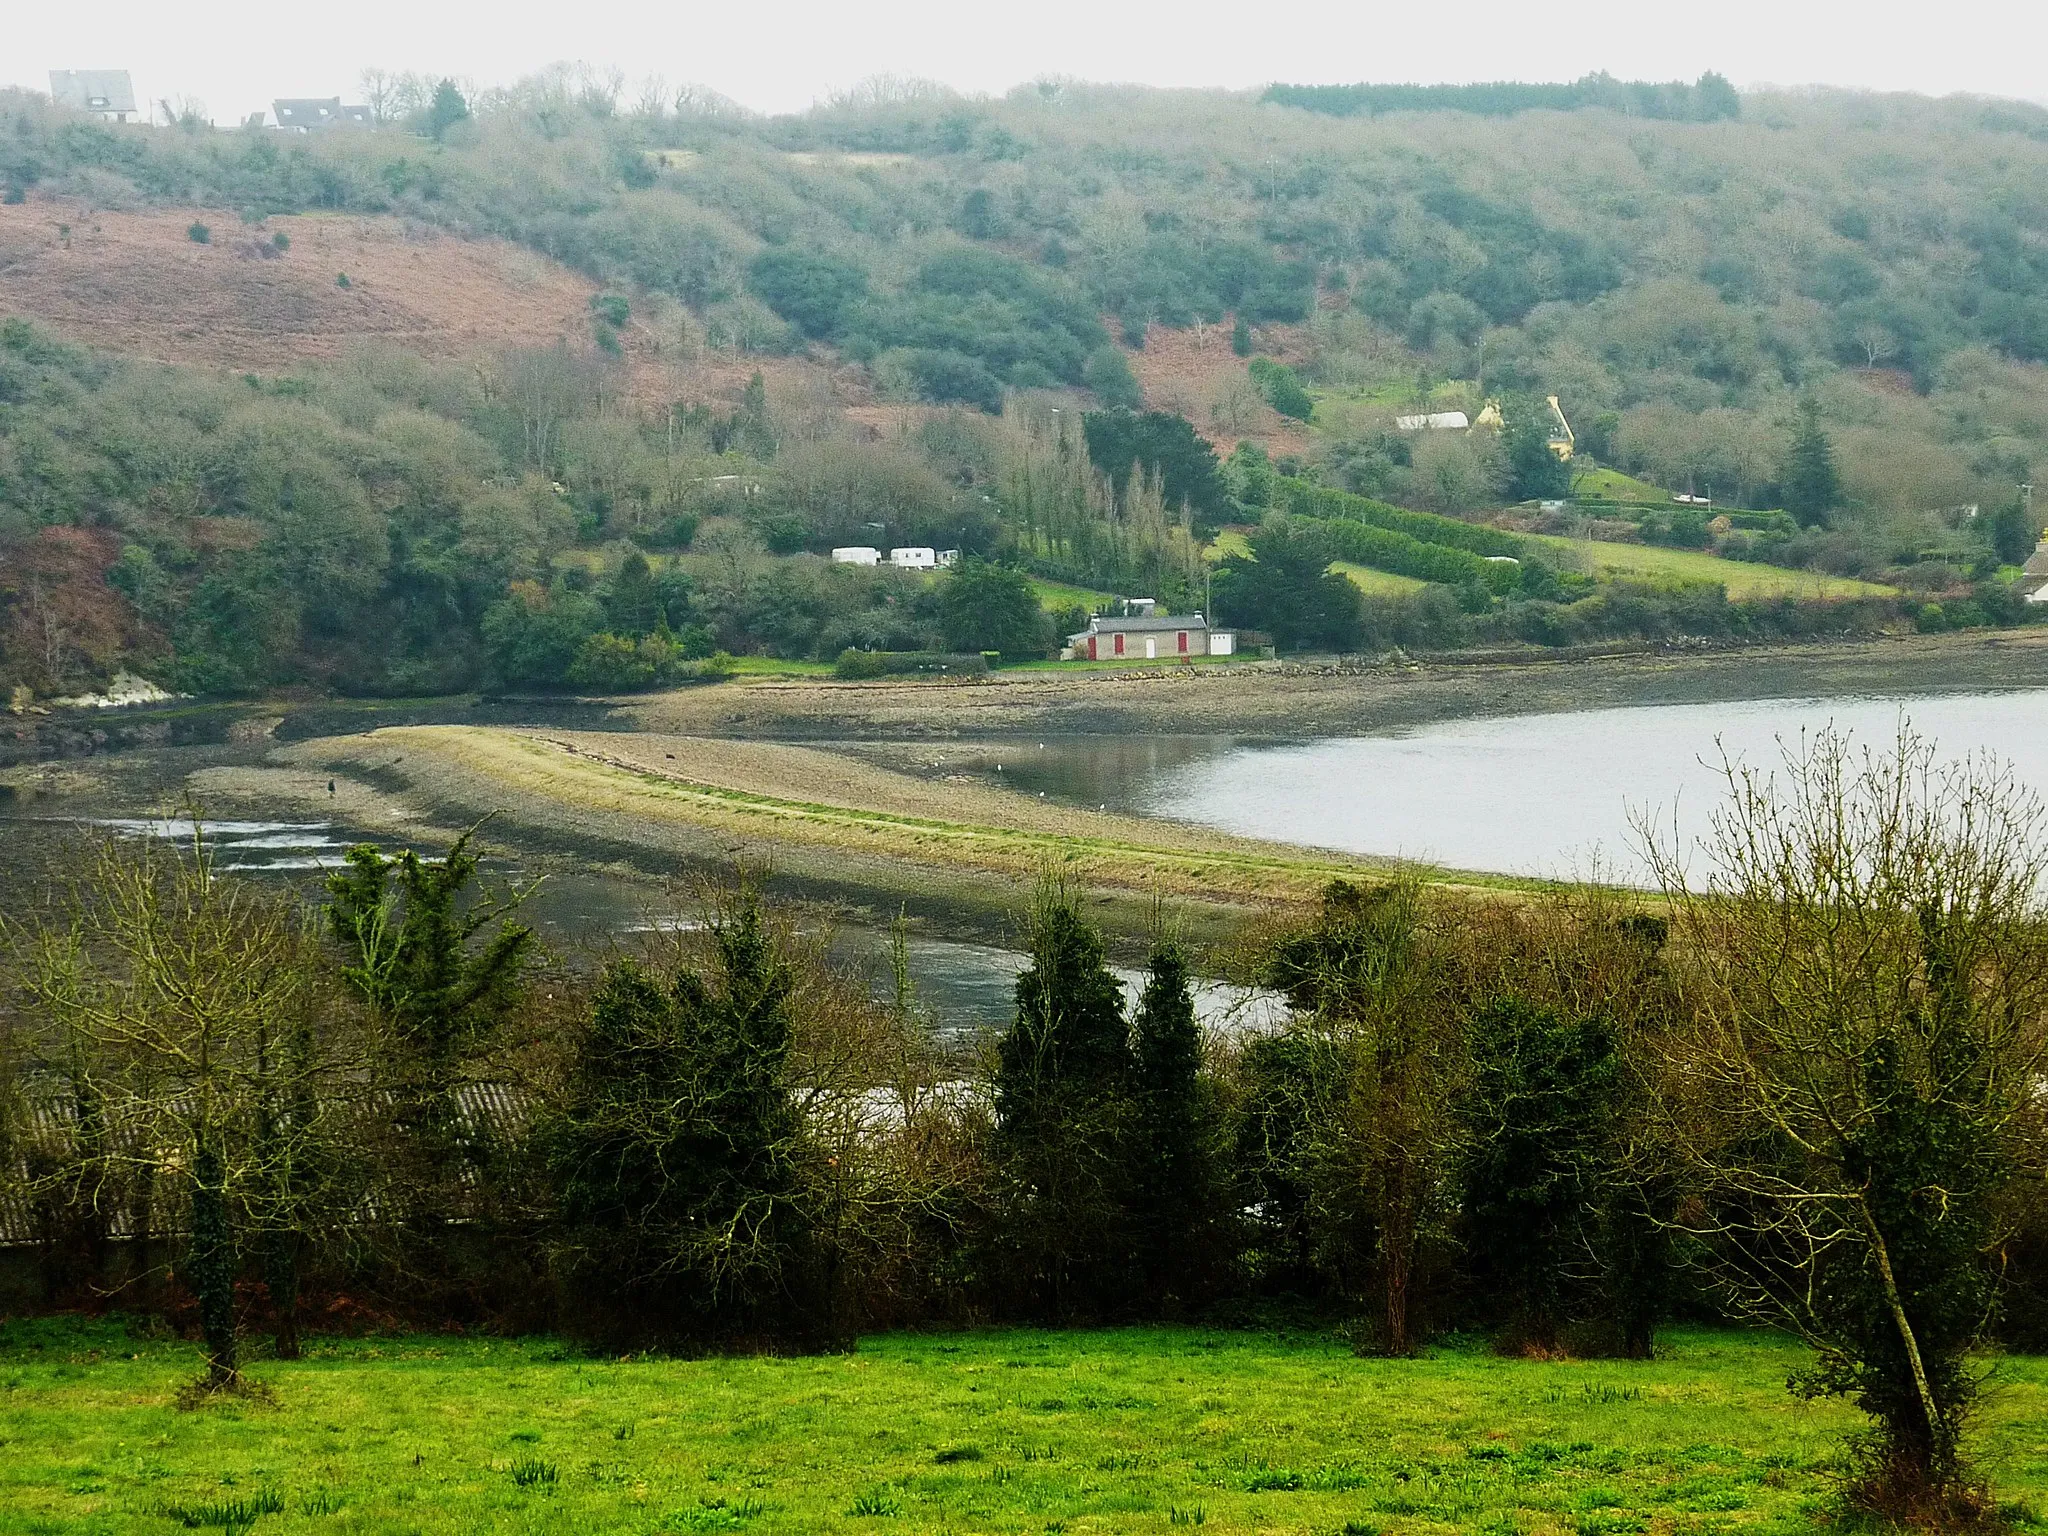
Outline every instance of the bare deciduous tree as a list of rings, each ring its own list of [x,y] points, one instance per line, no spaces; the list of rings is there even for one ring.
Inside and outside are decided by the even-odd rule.
[[[88,1199],[108,1208],[139,1181],[154,1181],[185,1218],[183,1275],[197,1298],[207,1359],[206,1391],[232,1390],[241,1384],[234,1293],[240,1236],[297,1238],[307,1217],[308,1172],[319,1160],[343,1082],[337,1061],[307,1015],[318,987],[316,948],[302,910],[220,874],[195,821],[187,851],[156,842],[104,843],[65,902],[35,927],[13,933],[22,987],[43,1049],[64,1063],[77,1104],[91,1106],[74,1127],[75,1176]],[[279,1342],[289,1354],[297,1336],[289,1316],[297,1284],[275,1250],[269,1272],[283,1321]]]
[[[1880,1511],[1938,1518],[1967,1514],[1973,1503],[1960,1441],[1976,1386],[1967,1353],[1980,1340],[1994,1299],[1987,1255],[1996,1240],[2001,1191],[2032,1156],[2025,1117],[2043,1066],[2048,1000],[2048,934],[2039,905],[2048,868],[2048,822],[2039,799],[1990,758],[1944,765],[1932,745],[1903,724],[1890,751],[1859,750],[1831,729],[1783,755],[1782,777],[1736,763],[1725,768],[1729,796],[1705,841],[1706,882],[1695,886],[1674,838],[1656,839],[1656,863],[1671,904],[1690,1022],[1665,1038],[1664,1090],[1674,1135],[1697,1183],[1687,1222],[1712,1242],[1720,1278],[1741,1306],[1802,1333],[1819,1351],[1806,1391],[1851,1396],[1875,1424],[1857,1496]]]

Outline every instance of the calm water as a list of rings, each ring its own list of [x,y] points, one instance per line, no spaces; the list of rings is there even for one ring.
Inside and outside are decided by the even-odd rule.
[[[1102,749],[1069,739],[1014,753],[1005,767],[1014,784],[1080,803],[1097,803],[1270,839],[1508,874],[1567,877],[1601,871],[1609,878],[1641,882],[1649,878],[1631,817],[1654,814],[1668,835],[1675,811],[1681,839],[1697,839],[1724,790],[1716,769],[1725,754],[1763,768],[1779,762],[1779,746],[1829,723],[1876,747],[1890,743],[1903,716],[1950,758],[1987,748],[2010,761],[2023,779],[2048,794],[2048,690],[1910,697],[1849,697],[1607,709],[1440,724],[1393,736],[1329,739],[1282,745],[1182,739],[1150,759],[1126,742]]]
[[[697,923],[689,894],[671,895],[652,883],[593,871],[552,872],[534,888],[518,914],[557,949],[603,951],[614,942],[631,952],[638,935]],[[1029,958],[1015,949],[912,935],[905,945],[918,1005],[939,1037],[961,1042],[1008,1026],[1015,1016],[1015,982]],[[396,844],[335,822],[208,821],[203,829],[219,869],[281,877],[318,900],[320,871],[341,867],[346,849],[365,840],[395,849]],[[1270,1030],[1285,1019],[1285,1001],[1273,993],[1204,982],[1196,988],[1196,1012],[1206,1027],[1224,1033]],[[843,922],[832,929],[831,956],[837,964],[867,976],[877,997],[893,996],[887,930]],[[50,827],[92,824],[126,837],[163,839],[190,846],[193,822],[181,816],[34,818]],[[491,862],[485,877],[494,888],[528,884],[532,875],[514,863]],[[1144,979],[1138,971],[1115,969],[1133,1006]],[[10,822],[0,817],[0,837]]]

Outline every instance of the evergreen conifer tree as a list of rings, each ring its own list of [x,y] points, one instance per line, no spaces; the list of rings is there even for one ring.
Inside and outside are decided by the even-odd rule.
[[[1005,1187],[1010,1279],[1027,1294],[1018,1299],[1062,1317],[1102,1307],[1122,1277],[1112,1256],[1124,1248],[1120,1232],[1128,1175],[1122,1159],[1133,1065],[1121,985],[1106,965],[1102,936],[1085,918],[1071,889],[1049,876],[1035,895],[1030,938],[1031,965],[1018,977],[1016,1022],[1000,1043],[995,1086],[996,1156]]]
[[[790,977],[751,893],[743,893],[735,908],[713,922],[720,983],[715,992],[694,969],[681,968],[665,983],[628,960],[605,970],[566,1090],[544,1125],[542,1140],[559,1200],[558,1260],[575,1325],[610,1344],[662,1343],[803,1327],[783,1304],[801,1298],[802,1233],[796,1201],[800,1120],[787,1085]]]
[[[1557,1346],[1561,1328],[1580,1311],[1587,1289],[1606,1140],[1620,1079],[1613,1032],[1599,1022],[1574,1019],[1510,996],[1486,1005],[1472,1025],[1473,1072],[1468,1112],[1463,1204],[1467,1248],[1481,1292],[1493,1300],[1506,1342],[1545,1352]]]
[[[509,919],[520,897],[469,899],[480,861],[466,832],[439,862],[408,849],[389,857],[370,844],[349,849],[343,869],[327,877],[326,924],[344,952],[343,977],[371,1007],[385,1030],[386,1082],[411,1167],[396,1200],[413,1206],[412,1227],[431,1244],[440,1240],[465,1167],[474,1164],[484,1149],[464,1131],[457,1100],[466,1064],[492,1035],[516,1001],[536,941],[531,929]]]
[[[1201,1033],[1196,1017],[1188,957],[1178,942],[1163,938],[1154,944],[1133,1027],[1133,1120],[1130,1153],[1132,1233],[1149,1297],[1155,1304],[1175,1297],[1184,1301],[1203,1278],[1205,1228],[1213,1217],[1216,1168],[1211,1130],[1214,1120],[1212,1096],[1203,1074]]]
[[[1821,426],[1818,402],[1809,397],[1801,403],[1799,424],[1793,438],[1781,487],[1786,510],[1804,527],[1820,526],[1841,501],[1841,488],[1831,443]]]

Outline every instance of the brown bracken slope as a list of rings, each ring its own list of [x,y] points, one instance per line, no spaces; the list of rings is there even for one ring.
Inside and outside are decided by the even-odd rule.
[[[308,358],[332,358],[352,341],[381,340],[425,356],[452,357],[499,345],[545,345],[559,338],[588,340],[593,285],[577,274],[504,241],[466,239],[392,218],[308,215],[271,218],[258,230],[219,210],[84,211],[68,198],[0,207],[0,316],[25,316],[67,338],[102,349],[172,362],[269,372]],[[199,244],[187,234],[194,221],[208,224],[212,242]],[[279,254],[268,237],[286,234],[289,248]]]

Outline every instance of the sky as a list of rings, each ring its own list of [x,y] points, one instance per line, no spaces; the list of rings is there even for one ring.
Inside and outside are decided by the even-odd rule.
[[[648,77],[707,85],[759,111],[797,111],[874,73],[927,76],[969,93],[997,93],[1045,74],[1163,86],[1246,88],[1272,82],[1567,80],[1601,68],[1621,78],[1688,79],[1715,68],[1742,86],[1816,84],[1940,94],[1960,92],[2048,101],[2048,7],[2039,0],[1979,0],[1965,15],[1885,0],[1719,0],[1712,6],[1641,0],[1583,0],[1550,9],[1527,0],[1299,0],[1276,6],[1205,0],[865,0],[777,0],[777,4],[657,0],[353,0],[345,6],[273,0],[12,0],[0,29],[0,83],[46,89],[49,69],[127,68],[142,98],[197,99],[218,123],[239,121],[277,96],[358,96],[365,67],[422,71],[497,85],[559,60],[619,69],[634,84]]]

